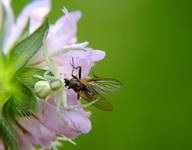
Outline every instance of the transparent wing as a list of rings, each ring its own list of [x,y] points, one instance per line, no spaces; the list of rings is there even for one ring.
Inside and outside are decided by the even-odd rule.
[[[113,107],[111,103],[106,100],[103,96],[99,94],[95,94],[94,92],[86,91],[80,91],[80,93],[79,93],[82,98],[86,100],[86,101],[90,103],[94,101],[96,101],[93,105],[98,108],[105,111],[112,111],[113,109]]]
[[[118,90],[121,86],[122,85],[120,81],[115,79],[107,78],[101,78],[97,77],[95,78],[91,78],[86,81],[88,82],[85,82],[85,85],[88,90],[94,92],[95,94],[99,93],[97,94],[104,94],[112,92]]]

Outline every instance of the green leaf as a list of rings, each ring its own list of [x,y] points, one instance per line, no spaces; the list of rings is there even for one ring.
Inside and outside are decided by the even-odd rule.
[[[16,45],[10,52],[9,56],[8,69],[9,75],[11,74],[12,77],[21,69],[26,65],[35,53],[39,50],[42,45],[44,39],[47,33],[48,29],[48,21],[46,20],[41,27],[37,30],[31,35],[27,38]]]
[[[15,133],[10,121],[8,119],[6,115],[5,118],[2,114],[2,113],[1,111],[0,120],[0,126],[1,136],[6,143],[7,144],[8,144],[11,150],[19,150],[19,145],[17,139],[15,135]]]
[[[26,85],[32,89],[37,81],[39,81],[39,79],[33,76],[36,75],[43,76],[43,75],[45,72],[46,71],[38,68],[27,67],[25,68],[19,72],[18,73],[16,76],[17,79],[21,81]]]

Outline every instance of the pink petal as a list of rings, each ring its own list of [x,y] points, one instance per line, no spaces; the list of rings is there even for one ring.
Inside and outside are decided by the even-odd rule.
[[[71,78],[72,70],[73,68],[71,64],[72,62],[72,57],[74,60],[75,66],[81,66],[82,68],[82,73],[81,71],[82,78],[83,78],[89,75],[90,70],[94,63],[95,62],[100,60],[104,58],[105,56],[105,52],[100,50],[94,50],[88,49],[86,52],[82,51],[71,51],[67,53],[55,58],[55,61],[59,63],[58,64],[60,72],[64,74],[67,78]],[[74,75],[78,76],[79,73],[78,70],[75,70],[74,73]]]
[[[9,34],[8,34],[6,39],[5,40],[5,48],[4,46],[5,51],[6,51],[11,48],[16,41],[18,39],[27,23],[30,17],[30,33],[34,32],[42,23],[45,17],[49,13],[50,7],[50,0],[34,0],[29,4],[25,6],[25,7],[18,17],[16,23],[12,22],[12,26],[6,28],[9,30]]]
[[[80,112],[82,111],[76,110],[72,110],[70,111],[65,111],[64,113],[64,117],[70,125],[71,126],[78,131],[84,133],[88,133],[91,129],[91,123],[88,117],[85,116],[84,113]]]
[[[77,99],[77,95],[74,91],[74,90],[71,89],[67,91],[67,96],[68,104],[71,105],[75,105],[79,104],[79,100]]]
[[[53,131],[63,134],[73,139],[81,133],[88,133],[91,129],[91,123],[89,119],[90,115],[90,113],[89,112],[85,112],[83,109],[75,110],[66,110],[62,107],[60,108],[60,112],[56,112],[56,107],[53,97],[53,99],[48,100],[48,102],[44,103],[44,106],[42,106],[42,111],[40,111],[37,115],[38,118],[40,119],[41,123],[45,125],[45,126]],[[71,89],[68,93],[68,99],[70,102],[70,104],[75,100],[76,102],[77,100],[76,93],[72,92],[72,90]],[[70,100],[71,98],[74,99],[74,100]]]
[[[71,138],[75,138],[78,134],[77,131],[74,130],[63,117],[61,113],[60,115],[57,111],[56,113],[56,106],[54,106],[48,103],[45,103],[44,107],[43,105],[42,107],[42,111],[39,112],[37,116],[40,120],[42,124],[51,130],[55,132],[57,132],[61,134],[63,134]]]
[[[68,55],[63,55],[55,59],[58,63],[59,68],[60,72],[64,74],[67,78],[71,78],[72,70],[73,68],[71,64],[72,62],[72,57]],[[82,67],[82,71],[81,73],[83,79],[85,77],[88,76],[90,70],[92,66],[92,62],[91,62],[87,59],[88,60],[84,59],[83,59],[79,57],[77,57],[74,55],[73,57],[75,61],[75,66],[80,66]],[[78,70],[75,70],[74,73],[74,75],[78,76],[79,73]]]
[[[20,145],[21,150],[32,150],[33,148],[32,140],[31,133],[30,135],[27,131],[27,133],[22,131],[21,130],[18,126],[15,125],[14,127],[15,129],[16,135]]]
[[[98,61],[102,60],[105,56],[106,55],[104,51],[98,50],[91,50],[90,53],[89,58],[90,56],[91,61],[95,62]]]
[[[94,50],[90,48],[86,48],[87,51],[71,51],[65,54],[68,56],[75,57],[79,57],[83,59],[90,60],[88,61],[94,62],[102,60],[105,56],[105,52],[101,50]]]
[[[7,51],[10,46],[10,41],[9,39],[12,33],[14,25],[14,16],[13,11],[11,7],[11,3],[10,0],[2,0],[2,4],[5,9],[5,10],[7,17],[7,21],[6,19],[7,23],[5,32],[5,36],[3,48],[4,52],[8,52]]]
[[[18,28],[22,28],[23,30],[23,28],[26,24],[29,18],[30,18],[30,33],[31,33],[37,29],[42,23],[45,17],[46,17],[50,10],[50,0],[35,0],[33,1],[26,6],[25,7],[19,16],[18,15],[17,24]]]
[[[51,27],[48,33],[47,42],[47,46],[50,51],[60,50],[64,47],[68,45],[75,44],[76,40],[77,24],[77,22],[80,18],[80,12],[71,12],[73,13],[68,13],[66,14],[62,17],[53,25]]]
[[[4,150],[4,148],[2,140],[0,140],[0,150]]]
[[[55,133],[52,131],[51,131],[39,122],[40,121],[33,117],[30,117],[26,118],[22,118],[18,119],[18,122],[28,131],[29,131],[32,137],[32,143],[35,144],[40,144],[46,147],[49,147],[52,141],[54,141],[56,137],[55,138]]]
[[[71,17],[73,18],[76,23],[80,20],[81,16],[82,16],[80,11],[72,11],[74,12],[70,12]]]

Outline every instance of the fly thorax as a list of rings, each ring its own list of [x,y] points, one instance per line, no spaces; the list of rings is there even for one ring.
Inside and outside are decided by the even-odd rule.
[[[59,80],[51,80],[50,82],[50,86],[53,91],[57,91],[59,89],[63,86],[63,82],[62,81],[58,79]]]
[[[83,84],[79,81],[75,79],[71,79],[70,82],[69,86],[67,87],[74,89],[72,90],[78,91],[82,89],[83,88]]]

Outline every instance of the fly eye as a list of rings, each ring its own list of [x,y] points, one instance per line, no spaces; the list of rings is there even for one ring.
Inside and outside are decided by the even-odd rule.
[[[67,87],[70,83],[70,81],[68,79],[64,78],[65,84]]]

